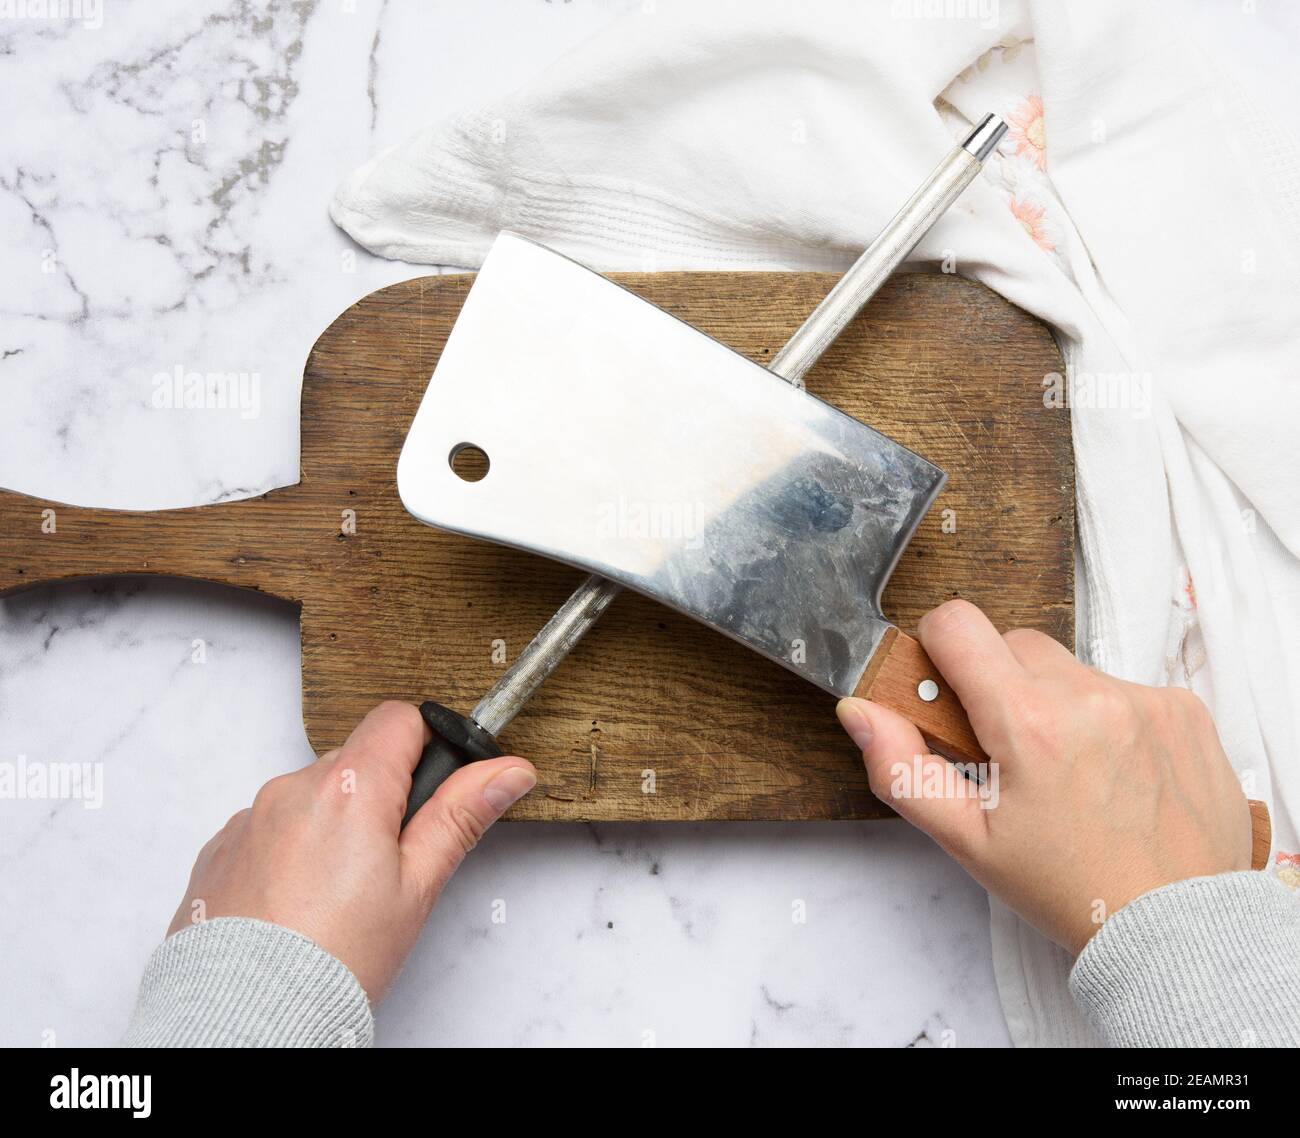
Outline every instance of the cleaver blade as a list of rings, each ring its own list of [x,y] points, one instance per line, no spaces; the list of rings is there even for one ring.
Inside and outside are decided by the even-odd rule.
[[[945,481],[934,464],[595,272],[532,241],[508,232],[497,238],[466,298],[400,453],[396,482],[405,509],[430,526],[538,553],[614,580],[732,637],[838,697],[861,692],[900,635],[881,613],[880,595],[910,538]],[[467,446],[487,453],[487,476],[466,482],[452,464]]]

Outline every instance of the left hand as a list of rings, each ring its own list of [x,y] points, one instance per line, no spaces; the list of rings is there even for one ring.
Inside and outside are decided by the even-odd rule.
[[[430,734],[415,706],[389,701],[371,711],[343,745],[302,770],[274,778],[259,790],[251,808],[238,812],[198,854],[186,894],[167,933],[175,933],[196,920],[232,916],[262,919],[302,933],[345,963],[375,1004],[398,973],[446,882],[489,826],[537,783],[534,767],[519,757],[503,757],[470,763],[449,777],[402,831],[401,827],[413,771]]]

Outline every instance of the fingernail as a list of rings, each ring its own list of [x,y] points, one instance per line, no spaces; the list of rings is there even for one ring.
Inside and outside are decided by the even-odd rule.
[[[512,767],[497,774],[483,787],[482,794],[489,807],[498,815],[502,814],[513,804],[533,789],[537,783],[536,775],[527,767]]]
[[[840,700],[836,708],[837,717],[843,727],[861,751],[866,751],[873,737],[873,731],[863,701],[852,697]]]

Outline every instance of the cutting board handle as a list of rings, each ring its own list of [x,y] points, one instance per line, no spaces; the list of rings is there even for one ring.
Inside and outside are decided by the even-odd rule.
[[[895,629],[889,629],[854,694],[860,698],[867,698],[897,711],[912,720],[933,752],[953,761],[983,763],[989,760],[978,741],[962,706],[918,641]],[[1266,867],[1271,846],[1271,822],[1267,804],[1251,799],[1248,803],[1252,825],[1252,869],[1260,870]]]
[[[211,581],[255,590],[293,602],[302,601],[310,568],[309,539],[322,534],[327,542],[338,536],[339,514],[331,500],[313,502],[298,484],[256,497],[195,507],[150,511],[135,511],[79,507],[0,488],[0,595],[58,581],[112,575],[170,576]]]

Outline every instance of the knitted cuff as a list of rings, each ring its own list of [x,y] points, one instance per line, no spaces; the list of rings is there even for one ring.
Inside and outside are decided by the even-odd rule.
[[[1300,900],[1268,873],[1246,871],[1192,879],[1156,889],[1134,900],[1110,917],[1082,951],[1071,972],[1070,989],[1078,1004],[1110,1046],[1300,1046]]]
[[[133,1019],[122,1045],[134,1047],[366,1047],[373,1042],[373,1019],[366,995],[356,978],[342,963],[305,936],[268,922],[245,918],[218,918],[192,926],[167,938],[152,954],[142,981]]]

